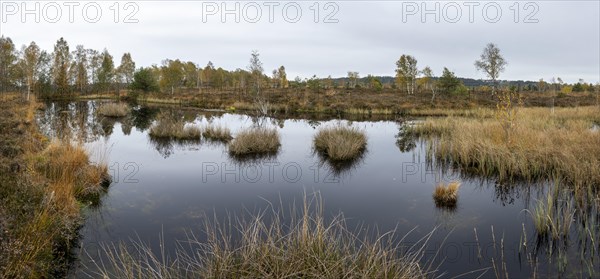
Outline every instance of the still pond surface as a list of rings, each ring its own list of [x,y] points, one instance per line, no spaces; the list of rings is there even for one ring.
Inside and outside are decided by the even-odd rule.
[[[589,270],[598,271],[598,265],[589,262],[592,257],[581,255],[582,246],[575,235],[569,245],[558,249],[537,240],[528,209],[544,198],[548,187],[541,185],[501,185],[494,180],[469,176],[426,162],[428,143],[408,138],[403,134],[404,127],[415,122],[403,119],[319,120],[298,118],[262,120],[262,125],[276,127],[281,137],[281,150],[276,156],[244,163],[229,156],[226,145],[207,142],[183,142],[153,141],[148,135],[148,131],[160,110],[168,110],[192,124],[219,124],[230,128],[234,135],[241,129],[256,125],[257,119],[243,114],[207,112],[181,108],[155,108],[135,105],[130,116],[119,119],[102,118],[94,113],[101,101],[48,104],[38,117],[42,131],[50,136],[63,136],[64,131],[72,131],[69,136],[81,138],[96,158],[107,160],[114,181],[99,206],[86,208],[86,221],[80,232],[80,246],[75,251],[79,260],[73,266],[72,277],[84,277],[91,260],[96,259],[103,244],[136,241],[143,241],[159,252],[159,239],[163,237],[167,253],[173,251],[177,240],[183,240],[189,232],[200,232],[206,214],[221,219],[228,215],[242,215],[267,209],[272,204],[283,204],[283,208],[301,204],[304,194],[320,192],[327,217],[343,213],[350,227],[384,231],[395,230],[400,237],[410,232],[404,241],[413,243],[435,229],[432,238],[428,241],[424,261],[433,260],[445,279],[460,275],[470,279],[483,273],[484,278],[496,277],[491,259],[498,265],[504,260],[509,277],[529,277],[533,274],[544,277],[590,277]],[[312,144],[313,136],[319,128],[332,125],[350,125],[364,130],[368,137],[367,151],[362,158],[345,166],[333,166],[313,152]],[[433,189],[440,181],[449,182],[455,180],[462,181],[457,208],[451,210],[436,207],[432,198]],[[530,263],[522,245],[526,236],[529,254],[537,245],[538,267]],[[592,253],[597,260],[598,252],[594,249]]]

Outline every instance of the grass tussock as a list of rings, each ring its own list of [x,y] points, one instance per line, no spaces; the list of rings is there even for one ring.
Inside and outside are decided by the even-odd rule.
[[[315,136],[313,141],[315,150],[319,152],[331,160],[336,161],[340,161],[351,160],[360,156],[366,148],[367,142],[367,138],[364,132],[356,128],[350,127],[337,126],[333,127],[328,127],[319,130]]]
[[[286,221],[283,214],[275,210],[263,212],[252,217],[225,221],[225,225],[212,221],[207,221],[205,226],[207,241],[202,243],[193,235],[183,242],[188,249],[179,249],[175,258],[153,251],[142,243],[136,242],[130,250],[125,244],[104,246],[103,252],[108,260],[90,268],[90,272],[94,277],[113,278],[305,278],[424,278],[432,276],[431,264],[420,262],[428,236],[412,246],[395,245],[391,242],[397,239],[392,232],[372,238],[355,236],[348,228],[343,217],[339,215],[328,222],[324,216],[322,202],[312,203],[306,199],[301,211],[286,216],[292,220]]]
[[[97,110],[97,113],[102,116],[109,117],[123,117],[129,114],[130,110],[128,105],[123,103],[109,103],[101,105]]]
[[[150,136],[156,138],[165,138],[181,140],[200,140],[201,135],[202,133],[200,127],[193,125],[186,125],[185,121],[179,118],[174,115],[168,114],[161,114],[157,119],[156,123],[150,128],[149,133]]]
[[[435,203],[437,207],[453,208],[457,206],[456,205],[458,200],[458,191],[460,187],[461,183],[457,181],[453,181],[446,185],[442,182],[436,186],[433,194],[433,198]]]
[[[0,102],[0,127],[4,132],[0,139],[2,166],[7,165],[12,168],[0,168],[0,235],[0,278],[43,278],[64,277],[68,266],[67,258],[82,220],[81,208],[96,199],[108,180],[107,167],[106,163],[92,164],[85,149],[81,146],[65,141],[48,141],[46,137],[40,134],[33,118],[37,104],[34,99],[29,104],[20,101],[19,97],[14,96]]]
[[[592,127],[600,120],[600,114],[596,107],[579,107],[575,108],[556,108],[554,112],[545,108],[523,108],[519,110],[517,117],[509,130],[510,138],[506,137],[507,133],[496,118],[468,118],[460,117],[430,118],[412,129],[417,136],[430,138],[427,156],[445,164],[452,164],[485,176],[497,176],[501,179],[511,179],[516,178],[530,180],[559,178],[570,185],[583,186],[600,185],[600,133],[595,132]]]
[[[47,148],[38,155],[35,160],[35,166],[38,172],[55,182],[49,185],[56,198],[65,199],[73,199],[93,204],[97,203],[106,186],[110,183],[110,177],[108,174],[108,167],[106,163],[92,164],[89,159],[89,154],[82,146],[56,140],[49,144]],[[77,203],[71,200],[60,201],[66,205],[70,204],[77,205]]]
[[[230,129],[226,127],[218,125],[208,125],[203,129],[202,134],[203,138],[213,141],[222,142],[226,143],[233,139]]]
[[[259,128],[249,128],[238,132],[235,138],[229,143],[229,153],[234,156],[247,156],[265,154],[274,154],[278,152],[280,147],[280,138],[277,130],[273,128],[257,127]]]

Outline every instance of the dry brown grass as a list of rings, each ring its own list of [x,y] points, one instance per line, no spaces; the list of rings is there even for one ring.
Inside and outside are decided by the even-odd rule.
[[[306,112],[313,112],[355,115],[399,115],[415,115],[426,116],[455,114],[465,109],[474,110],[478,108],[494,108],[497,100],[488,92],[471,92],[463,97],[452,94],[437,94],[435,103],[431,103],[431,92],[420,92],[416,94],[409,95],[396,89],[387,88],[380,92],[365,88],[348,89],[344,88],[328,89],[315,92],[307,88],[293,88],[281,89],[264,89],[265,95],[273,110],[283,113]],[[161,103],[171,103],[208,109],[229,109],[233,107],[238,111],[256,111],[254,96],[231,88],[213,89],[204,88],[199,95],[197,89],[181,89],[173,95],[167,94],[153,93],[148,97],[141,97],[150,102]],[[564,107],[590,105],[596,105],[596,98],[588,93],[572,93],[563,98],[555,98],[554,105],[558,107]],[[551,106],[553,101],[553,95],[548,92],[523,92],[525,106],[529,107],[538,106]]]
[[[205,228],[208,241],[200,242],[193,234],[183,241],[190,249],[180,249],[174,258],[160,252],[152,251],[145,243],[137,242],[132,245],[105,245],[102,253],[109,260],[90,267],[93,276],[103,278],[358,278],[426,278],[435,276],[431,263],[421,262],[430,233],[419,241],[408,246],[404,243],[398,246],[392,243],[397,239],[393,231],[373,238],[363,237],[353,234],[346,224],[344,217],[340,215],[329,221],[325,219],[322,203],[318,200],[313,203],[305,198],[304,205],[299,211],[285,214],[275,209],[245,218],[231,218],[222,224],[217,221],[206,221]],[[239,240],[232,239],[232,235],[241,235]],[[288,222],[284,215],[293,220]]]
[[[149,135],[156,138],[168,138],[180,140],[200,140],[201,134],[201,130],[199,126],[193,125],[186,125],[185,121],[176,117],[175,115],[167,114],[163,114],[158,117],[156,123],[151,127],[149,131]]]
[[[90,197],[99,194],[100,185],[108,178],[106,163],[95,165],[90,163],[87,153],[81,146],[61,141],[52,141],[49,145],[47,139],[38,132],[33,117],[38,105],[33,100],[29,105],[18,101],[0,104],[2,113],[11,112],[8,118],[0,117],[0,127],[12,121],[25,123],[17,129],[2,129],[6,132],[0,138],[1,146],[14,145],[19,150],[10,154],[11,165],[18,166],[9,172],[0,169],[0,179],[2,183],[0,190],[0,197],[2,201],[0,212],[6,213],[9,221],[6,228],[1,228],[6,238],[0,241],[0,278],[45,278],[57,276],[66,270],[64,258],[68,253],[73,240],[77,237],[77,230],[82,219],[80,209],[86,203],[91,202]],[[1,161],[5,161],[4,152],[0,156]],[[5,139],[18,140],[11,143]],[[7,240],[8,245],[2,242]]]
[[[433,195],[434,203],[435,201],[436,206],[441,207],[453,208],[456,206],[458,199],[458,191],[460,187],[461,183],[457,181],[453,181],[446,185],[442,182],[438,184],[435,188]]]
[[[130,110],[128,105],[123,103],[109,103],[101,105],[97,110],[97,114],[108,117],[123,117],[129,114]]]
[[[366,148],[367,142],[367,138],[364,132],[356,128],[350,127],[337,126],[320,129],[316,134],[313,141],[315,150],[322,153],[326,157],[332,160],[337,161],[351,160],[360,156]]]
[[[60,204],[69,205],[77,205],[76,200],[83,200],[91,202],[96,202],[100,195],[105,190],[104,185],[111,179],[108,175],[108,168],[105,162],[95,165],[89,161],[89,155],[84,147],[70,143],[53,140],[45,150],[38,155],[36,166],[37,170],[55,182],[49,186],[57,199],[66,199]],[[77,214],[77,209],[72,210]]]
[[[528,180],[561,178],[567,184],[579,186],[600,186],[600,133],[592,129],[594,123],[600,122],[600,110],[596,107],[579,107],[577,108],[556,108],[554,113],[545,108],[525,108],[521,109],[510,133],[512,135],[508,141],[504,131],[496,118],[466,118],[462,117],[430,118],[420,125],[415,126],[413,131],[418,135],[430,138],[428,156],[446,164],[453,164],[486,176],[497,176],[501,179],[519,178]]]
[[[274,154],[278,152],[280,147],[280,140],[278,131],[274,128],[257,127],[259,128],[249,128],[238,132],[234,139],[229,143],[229,153],[234,156],[241,156],[265,154]]]
[[[226,127],[218,125],[209,125],[204,128],[202,132],[202,136],[206,139],[213,141],[224,142],[226,143],[230,141],[233,137],[232,137],[230,129]]]

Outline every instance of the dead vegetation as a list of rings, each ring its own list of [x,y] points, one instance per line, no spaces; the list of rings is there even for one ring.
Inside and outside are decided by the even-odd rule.
[[[237,133],[234,139],[229,143],[229,153],[234,156],[241,157],[257,155],[261,155],[276,154],[279,150],[281,144],[278,131],[274,128],[258,127],[253,128],[248,128]]]
[[[323,156],[334,161],[343,161],[352,160],[360,156],[365,151],[367,143],[367,138],[364,132],[356,128],[340,126],[333,127],[321,128],[316,134],[313,141],[315,150],[323,154]]]
[[[3,236],[0,240],[0,278],[36,278],[63,277],[68,265],[66,259],[82,219],[81,208],[96,201],[109,180],[106,162],[91,163],[87,153],[80,145],[64,140],[49,140],[38,132],[34,119],[35,111],[38,106],[35,101],[25,102],[18,95],[4,95],[0,107],[0,127],[4,131],[0,137],[0,160],[3,166],[0,170],[0,230]]]

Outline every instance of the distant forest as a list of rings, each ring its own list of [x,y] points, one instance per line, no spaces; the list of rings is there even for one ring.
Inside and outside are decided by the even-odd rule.
[[[488,80],[456,77],[448,68],[432,70],[427,66],[418,66],[416,57],[403,54],[398,61],[390,61],[390,66],[396,63],[395,76],[384,76],[362,75],[357,72],[349,71],[346,77],[327,77],[291,78],[287,76],[286,69],[283,65],[272,70],[264,69],[258,51],[251,51],[249,61],[240,61],[241,67],[230,71],[217,66],[209,61],[204,67],[196,61],[184,61],[177,59],[165,59],[148,67],[136,67],[132,53],[123,53],[118,64],[106,48],[102,51],[86,48],[82,45],[70,46],[64,38],[58,39],[52,50],[43,50],[34,42],[18,48],[9,37],[0,36],[0,92],[18,91],[49,97],[82,94],[117,92],[127,90],[173,94],[192,91],[227,92],[252,92],[262,88],[283,89],[291,88],[315,92],[322,90],[340,89],[349,90],[358,89],[376,92],[384,90],[388,92],[406,92],[410,94],[422,92],[432,92],[432,94],[463,94],[467,92],[489,92],[496,87],[520,92],[531,91],[545,92],[546,91],[567,93],[574,92],[591,92],[599,87],[581,80],[574,84],[566,84],[559,78],[548,81],[509,81],[496,78]]]
[[[530,86],[536,88],[538,85],[538,81],[508,80],[500,80],[499,84],[503,86],[519,86],[523,88]],[[457,77],[458,80],[468,87],[492,86],[492,82],[487,80]],[[392,76],[373,76],[380,80],[384,84],[390,84],[394,83],[396,78]],[[342,84],[348,83],[351,80],[347,77],[340,77],[338,78],[333,78],[334,82]],[[369,81],[369,77],[363,77],[359,79],[359,83],[365,84]],[[433,77],[434,80],[440,77]]]

